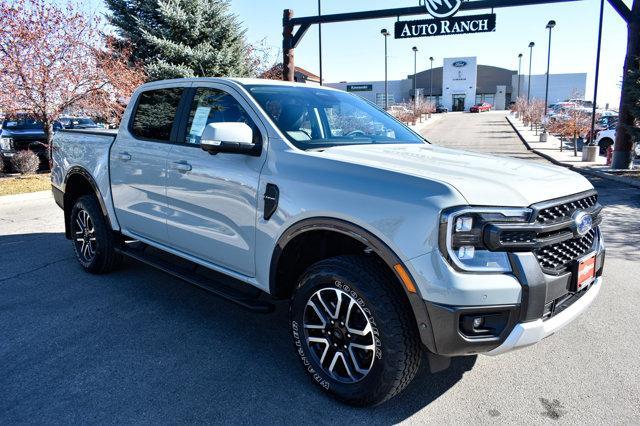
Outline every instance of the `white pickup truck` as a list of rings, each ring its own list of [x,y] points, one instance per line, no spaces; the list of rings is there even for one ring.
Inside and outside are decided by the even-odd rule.
[[[563,168],[442,148],[431,144],[375,106],[355,96],[332,89],[270,81],[231,79],[189,79],[149,83],[136,90],[118,131],[63,130],[54,137],[52,180],[55,200],[64,211],[66,231],[81,265],[91,273],[109,273],[124,255],[152,265],[254,311],[268,313],[274,308],[269,299],[290,299],[290,331],[296,353],[313,382],[342,401],[355,405],[376,405],[401,392],[414,378],[422,358],[427,358],[432,372],[445,369],[451,357],[479,354],[496,355],[533,344],[559,330],[587,309],[600,291],[605,250],[599,226],[602,208],[591,184],[581,176]]]

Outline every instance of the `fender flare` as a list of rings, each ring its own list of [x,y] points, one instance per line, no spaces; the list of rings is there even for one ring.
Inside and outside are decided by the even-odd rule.
[[[94,178],[85,168],[78,166],[73,166],[66,173],[62,186],[63,200],[66,199],[67,185],[70,178],[76,175],[79,175],[89,183],[92,189],[93,193],[96,197],[101,210],[105,218],[108,218],[108,213],[104,199]],[[63,208],[65,219],[65,234],[66,238],[70,239],[70,226],[69,228],[70,213],[72,206],[68,206],[63,202],[62,208]]]
[[[325,230],[344,234],[359,241],[378,255],[393,273],[407,298],[414,315],[422,342],[434,353],[436,350],[435,341],[426,305],[420,293],[420,289],[400,258],[387,244],[366,229],[347,221],[328,217],[316,217],[302,220],[292,225],[284,231],[278,240],[272,254],[269,277],[269,288],[271,294],[276,294],[276,271],[281,255],[288,243],[297,236],[310,231]],[[398,264],[402,265],[416,289],[415,293],[409,292],[402,283],[402,279],[394,267]]]

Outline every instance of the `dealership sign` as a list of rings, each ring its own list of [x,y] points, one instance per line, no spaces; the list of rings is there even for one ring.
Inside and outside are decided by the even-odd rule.
[[[395,38],[399,39],[448,35],[482,33],[495,31],[496,27],[496,14],[484,14],[482,15],[475,15],[451,17],[443,19],[435,19],[408,21],[399,21],[395,23]],[[447,1],[443,0],[443,5]],[[427,0],[427,6],[430,1]],[[448,2],[453,4],[453,1]]]

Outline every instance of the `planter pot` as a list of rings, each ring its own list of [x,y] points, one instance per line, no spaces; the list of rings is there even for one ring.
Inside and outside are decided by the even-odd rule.
[[[588,145],[582,147],[582,162],[596,162],[599,151],[599,146],[595,145]]]

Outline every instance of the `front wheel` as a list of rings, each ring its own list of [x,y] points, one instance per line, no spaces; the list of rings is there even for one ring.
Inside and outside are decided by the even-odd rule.
[[[338,399],[351,405],[364,406],[377,405],[400,393],[414,378],[420,365],[421,351],[417,328],[401,286],[383,265],[373,258],[362,256],[341,256],[317,262],[305,271],[292,298],[290,312],[290,323],[295,347],[305,370],[315,383]]]
[[[72,209],[70,217],[71,236],[76,257],[84,269],[91,273],[100,274],[109,272],[116,267],[122,257],[115,251],[115,238],[94,196],[88,195],[79,198]]]

